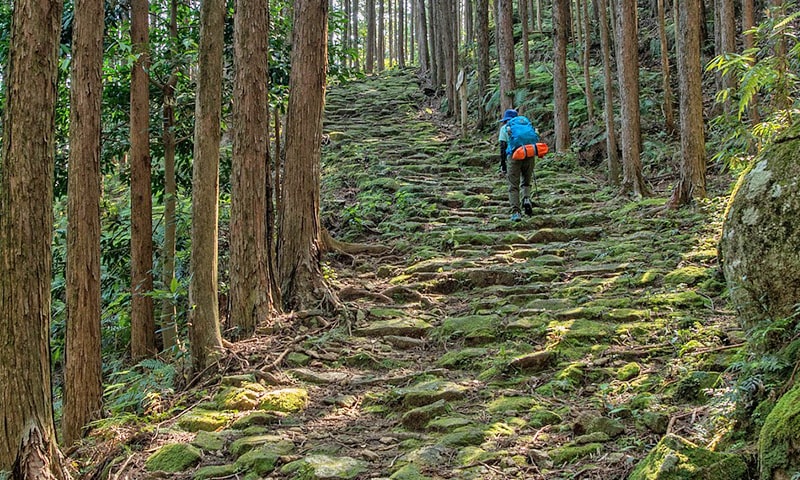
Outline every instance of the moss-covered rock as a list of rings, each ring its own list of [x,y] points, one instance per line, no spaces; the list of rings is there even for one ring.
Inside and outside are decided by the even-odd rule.
[[[225,442],[225,438],[223,434],[203,431],[199,431],[195,437],[191,444],[207,452],[215,452],[221,450],[224,446]]]
[[[294,448],[294,444],[290,441],[284,439],[279,436],[267,434],[262,434],[243,437],[236,440],[231,444],[229,450],[234,456],[238,457],[254,449],[258,448],[268,450],[276,453],[280,455],[285,455],[292,452]]]
[[[484,348],[473,347],[469,348],[457,349],[449,351],[442,356],[437,363],[444,368],[466,368],[486,357],[489,351],[488,349]]]
[[[525,412],[530,410],[536,403],[532,397],[514,396],[512,397],[502,396],[493,400],[487,404],[487,411],[492,414],[500,414],[504,415],[510,412]]]
[[[447,412],[447,403],[443,400],[439,400],[431,404],[409,410],[409,411],[402,415],[402,423],[406,428],[414,430],[422,430],[430,420]]]
[[[533,428],[540,428],[547,425],[552,425],[560,423],[562,421],[562,417],[556,413],[543,407],[540,407],[532,410],[529,417],[529,425]]]
[[[554,465],[561,465],[586,456],[598,453],[602,448],[602,444],[598,443],[590,443],[580,445],[574,444],[570,444],[548,451],[548,454]]]
[[[252,410],[259,406],[260,400],[260,396],[267,390],[264,386],[258,383],[245,383],[238,387],[230,387],[221,391],[217,396],[215,400],[220,410]]]
[[[438,439],[438,444],[447,447],[460,447],[480,445],[485,440],[485,433],[483,429],[472,426],[459,427],[451,433],[445,435]]]
[[[630,480],[712,480],[720,479],[729,480],[746,480],[747,467],[742,458],[737,455],[714,452],[698,446],[681,437],[671,434],[664,437],[637,466],[628,478]]]
[[[464,398],[467,389],[463,386],[452,382],[436,379],[421,382],[404,389],[400,389],[396,392],[402,396],[402,404],[406,407],[418,407],[431,404],[440,400],[452,401]]]
[[[306,408],[309,400],[308,391],[301,388],[288,388],[267,392],[261,398],[259,408],[263,410],[284,412],[289,413],[300,411]]]
[[[420,471],[418,467],[412,464],[409,464],[402,467],[396,471],[390,476],[390,480],[430,480],[430,477],[424,476]]]
[[[795,478],[800,471],[800,384],[796,384],[794,388],[784,395],[780,399],[767,417],[759,434],[759,451],[760,479],[765,480],[777,480]]]
[[[273,471],[276,467],[278,463],[280,455],[289,453],[289,451],[274,444],[252,449],[241,455],[236,461],[236,465],[240,470],[260,476],[262,476]]]
[[[446,416],[444,417],[436,418],[428,422],[426,429],[445,432],[451,431],[457,428],[470,425],[474,422],[467,417],[455,416]]]
[[[554,351],[547,350],[546,350],[523,355],[513,358],[508,364],[507,369],[521,371],[529,373],[536,373],[545,370],[553,365],[556,360],[556,355]]]
[[[165,445],[148,457],[145,463],[146,468],[150,471],[181,472],[199,463],[202,457],[202,453],[198,448],[188,444],[183,444],[178,443]]]
[[[337,457],[325,455],[310,455],[302,459],[290,463],[281,468],[281,473],[286,474],[294,474],[294,478],[298,480],[350,480],[355,478],[367,471],[367,463],[350,457]]]
[[[641,368],[638,363],[631,362],[617,369],[617,379],[623,381],[627,381],[632,379],[636,377],[640,374]]]
[[[405,336],[415,338],[423,338],[432,327],[429,323],[421,319],[415,318],[396,318],[385,320],[375,321],[364,327],[356,329],[354,332],[356,335],[368,337],[378,337],[390,335],[393,336]]]
[[[254,412],[250,412],[234,421],[230,428],[237,430],[243,430],[249,427],[271,425],[278,423],[281,419],[285,417],[285,414],[282,415],[283,412],[276,412],[256,411]]]
[[[184,430],[191,432],[204,431],[215,431],[227,425],[232,417],[230,413],[225,413],[213,410],[208,410],[199,408],[195,408],[182,417],[178,421],[178,426]]]
[[[707,278],[710,276],[709,269],[696,266],[687,266],[669,272],[664,278],[664,283],[667,285],[680,285],[678,284],[694,285]]]
[[[657,434],[665,434],[668,428],[670,416],[660,412],[643,412],[640,417],[640,422],[651,431]]]
[[[757,157],[753,168],[741,177],[732,195],[724,225],[720,248],[725,276],[729,286],[732,301],[741,313],[741,318],[750,325],[759,320],[785,318],[792,314],[800,296],[800,225],[797,221],[797,213],[800,209],[800,143],[800,123],[796,123]]]
[[[474,336],[478,334],[492,336],[500,320],[499,315],[471,315],[460,317],[450,317],[445,319],[441,326],[437,328],[437,335],[445,338]]]
[[[193,480],[207,480],[212,479],[232,477],[241,470],[239,468],[236,464],[227,464],[225,465],[217,465],[201,467],[196,470],[193,476]]]

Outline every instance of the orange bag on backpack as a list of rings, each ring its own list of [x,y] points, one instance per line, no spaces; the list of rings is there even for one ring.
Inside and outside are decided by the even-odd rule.
[[[524,160],[528,158],[532,158],[537,156],[541,158],[549,151],[547,144],[539,142],[541,143],[523,145],[523,146],[517,148],[512,154],[512,160]]]

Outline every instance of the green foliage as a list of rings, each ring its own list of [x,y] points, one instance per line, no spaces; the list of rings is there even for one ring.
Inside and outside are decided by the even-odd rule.
[[[153,359],[146,359],[129,369],[120,369],[109,374],[110,383],[106,385],[104,395],[106,408],[114,415],[125,413],[146,414],[160,411],[163,399],[174,394],[174,386],[177,374],[176,367],[172,364],[166,363]]]
[[[714,159],[736,166],[743,160],[742,155],[764,147],[772,141],[779,133],[790,125],[798,112],[798,95],[800,91],[800,80],[797,73],[800,69],[800,41],[797,30],[797,21],[800,17],[795,2],[787,2],[779,7],[772,7],[765,21],[747,32],[753,35],[755,46],[740,53],[730,53],[717,56],[709,62],[706,69],[735,77],[737,88],[721,90],[717,96],[717,103],[732,101],[736,106],[735,116],[720,115],[711,122],[712,131],[717,131],[722,136]],[[759,108],[760,121],[753,124],[745,117],[752,108]],[[758,98],[758,105],[754,106],[752,102]]]

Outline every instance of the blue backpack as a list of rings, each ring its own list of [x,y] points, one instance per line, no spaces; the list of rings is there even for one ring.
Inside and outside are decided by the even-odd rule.
[[[529,119],[524,116],[520,115],[510,119],[506,124],[508,139],[508,144],[506,154],[510,155],[518,148],[522,146],[531,144],[535,145],[539,140],[539,136]]]

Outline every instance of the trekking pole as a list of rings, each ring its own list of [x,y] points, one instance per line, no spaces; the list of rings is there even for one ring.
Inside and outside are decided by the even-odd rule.
[[[532,164],[532,176],[535,190],[534,191],[535,198],[539,199],[538,198],[538,188],[536,180],[535,171],[535,158]]]

